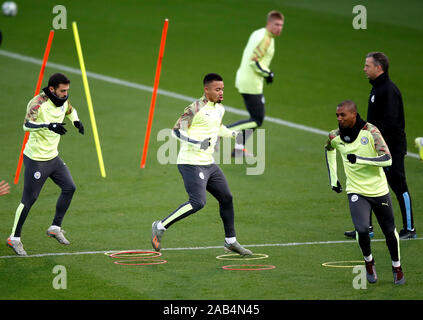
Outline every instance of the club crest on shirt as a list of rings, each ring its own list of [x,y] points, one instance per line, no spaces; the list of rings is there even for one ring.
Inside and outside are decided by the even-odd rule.
[[[362,145],[367,145],[369,141],[367,137],[362,137],[361,140],[360,139]]]

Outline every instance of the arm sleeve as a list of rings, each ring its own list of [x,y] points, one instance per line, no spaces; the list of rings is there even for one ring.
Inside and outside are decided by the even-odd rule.
[[[196,147],[200,148],[202,142],[192,139],[188,136],[187,131],[191,125],[195,114],[199,109],[199,103],[200,102],[196,101],[184,109],[184,113],[179,117],[174,126],[172,130],[172,136],[179,140],[186,142]]]
[[[391,165],[392,163],[391,155],[389,149],[380,132],[377,127],[373,126],[369,126],[369,129],[372,135],[374,142],[374,146],[378,156],[370,158],[368,157],[362,157],[356,154],[356,163],[363,165],[370,165],[382,167],[386,167]]]
[[[252,54],[250,65],[254,71],[264,77],[267,77],[271,71],[264,68],[260,64],[261,59],[262,59],[269,47],[271,42],[271,39],[267,36],[265,36],[255,48]]]
[[[189,130],[188,129],[191,125],[195,114],[198,110],[199,106],[197,102],[194,102],[184,109],[184,113],[179,117],[174,126],[173,129],[179,129],[185,131]]]
[[[79,121],[79,118],[76,110],[68,101],[68,108],[66,113],[66,117],[73,123],[75,121]]]
[[[42,123],[39,119],[39,114],[41,111],[42,97],[38,96],[29,102],[27,109],[27,113],[24,120],[23,129],[25,131],[33,132],[36,131],[43,130],[48,127],[48,123]]]
[[[326,161],[328,172],[329,180],[331,187],[336,186],[337,186],[338,177],[337,176],[337,156],[336,149],[332,146],[331,142],[333,138],[334,137],[330,134],[329,133],[329,138],[326,145],[325,146],[325,153]]]
[[[256,73],[260,74],[261,76],[265,77],[269,76],[270,72],[270,70],[267,70],[262,67],[258,61],[252,61],[250,64],[250,65]]]
[[[219,129],[218,135],[222,137],[228,137],[235,138],[237,136],[238,132],[239,131],[231,130],[224,125],[222,123]]]
[[[186,142],[196,147],[200,148],[201,144],[201,141],[196,140],[192,139],[183,131],[177,128],[173,128],[172,132],[172,136],[179,140]]]

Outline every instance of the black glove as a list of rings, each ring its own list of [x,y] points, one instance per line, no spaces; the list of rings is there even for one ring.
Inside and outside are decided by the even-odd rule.
[[[64,135],[67,131],[64,126],[66,124],[64,123],[51,123],[48,125],[48,129],[60,135]]]
[[[83,135],[84,135],[84,127],[81,121],[74,121],[73,123],[76,128],[78,128],[79,133]]]
[[[269,75],[265,77],[266,83],[269,84],[273,82],[274,74],[271,70],[268,74]]]
[[[210,142],[211,138],[207,138],[205,139],[201,142],[200,149],[204,150],[208,149],[211,143]]]
[[[356,163],[356,155],[354,154],[347,154],[347,158],[349,161],[349,162],[353,164]]]
[[[332,190],[336,192],[337,193],[341,193],[342,191],[342,187],[339,181],[338,179],[337,184],[336,186],[332,186]]]

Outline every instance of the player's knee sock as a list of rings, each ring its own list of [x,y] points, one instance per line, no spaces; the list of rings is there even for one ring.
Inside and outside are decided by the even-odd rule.
[[[22,228],[25,221],[28,215],[30,208],[26,207],[24,204],[20,203],[15,213],[15,218],[13,227],[11,235],[13,237],[20,237]]]

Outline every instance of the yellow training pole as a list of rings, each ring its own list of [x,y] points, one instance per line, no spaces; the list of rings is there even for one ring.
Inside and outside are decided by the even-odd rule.
[[[72,25],[78,56],[82,75],[83,83],[86,95],[89,112],[95,143],[96,148],[97,152],[101,175],[104,179],[106,176],[102,154],[98,135],[96,123],[93,108],[92,101],[89,88],[88,83],[85,66],[83,58],[81,46],[78,31],[76,22],[73,22]]]

